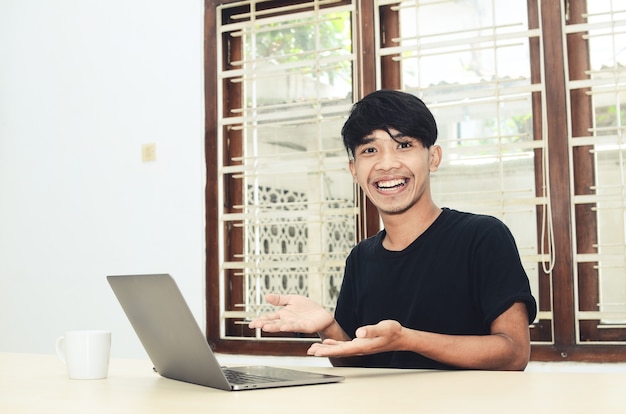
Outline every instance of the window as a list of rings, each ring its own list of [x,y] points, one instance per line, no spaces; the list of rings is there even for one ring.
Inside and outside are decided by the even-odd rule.
[[[359,212],[340,134],[341,125],[352,104],[353,70],[355,57],[352,52],[352,25],[353,5],[326,1],[285,2],[281,7],[262,8],[276,5],[271,2],[251,3],[243,2],[219,6],[216,11],[221,18],[217,31],[225,41],[218,45],[218,64],[220,81],[217,86],[220,102],[227,102],[218,121],[217,141],[229,144],[218,147],[218,221],[220,236],[219,254],[222,300],[220,331],[223,338],[240,338],[252,335],[261,341],[267,335],[247,329],[246,320],[268,310],[263,297],[270,292],[294,293],[309,296],[333,310],[343,273],[344,260],[357,238],[356,218]]]
[[[344,261],[353,244],[379,230],[377,214],[352,182],[339,132],[352,103],[377,88],[401,89],[423,98],[437,118],[445,162],[433,177],[433,195],[439,205],[498,216],[512,229],[540,311],[531,331],[534,360],[626,360],[626,207],[624,152],[624,86],[626,82],[626,5],[613,1],[569,0],[563,8],[557,2],[494,0],[459,1],[389,0],[362,1],[332,0],[206,1],[207,243],[207,327],[209,340],[220,352],[243,352],[301,354],[313,338],[294,335],[269,335],[247,329],[245,321],[266,309],[262,296],[269,291],[309,295],[332,311],[340,286]]]

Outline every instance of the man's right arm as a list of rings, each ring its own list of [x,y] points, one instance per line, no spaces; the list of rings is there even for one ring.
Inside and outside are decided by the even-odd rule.
[[[296,295],[285,295],[269,294],[266,298],[267,302],[281,308],[274,312],[260,316],[249,323],[249,328],[260,329],[267,332],[284,332],[317,333],[322,340],[329,339],[345,342],[351,340],[331,314],[318,304],[305,297]],[[352,358],[328,358],[334,366],[352,366],[356,364],[350,362]]]

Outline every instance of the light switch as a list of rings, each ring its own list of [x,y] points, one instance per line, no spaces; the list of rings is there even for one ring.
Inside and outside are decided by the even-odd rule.
[[[156,143],[144,143],[146,144],[142,144],[142,162],[147,162],[156,161]]]

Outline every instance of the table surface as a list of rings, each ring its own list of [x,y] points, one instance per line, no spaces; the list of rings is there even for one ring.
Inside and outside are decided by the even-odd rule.
[[[443,371],[308,367],[295,367],[304,370],[333,373],[345,376],[345,381],[340,383],[285,388],[229,392],[162,378],[153,371],[149,360],[111,359],[108,378],[100,380],[67,380],[65,368],[55,355],[0,353],[0,413],[41,413],[46,412],[79,413],[205,413],[245,412],[268,413],[346,413],[503,413],[626,413],[626,372],[521,372]]]

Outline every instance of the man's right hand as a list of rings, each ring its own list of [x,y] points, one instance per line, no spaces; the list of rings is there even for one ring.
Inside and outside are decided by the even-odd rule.
[[[275,312],[262,315],[249,323],[249,327],[253,329],[259,328],[266,332],[283,332],[316,333],[321,332],[333,324],[335,318],[320,305],[306,297],[298,295],[290,295],[268,294],[265,299],[271,305],[283,307]]]

